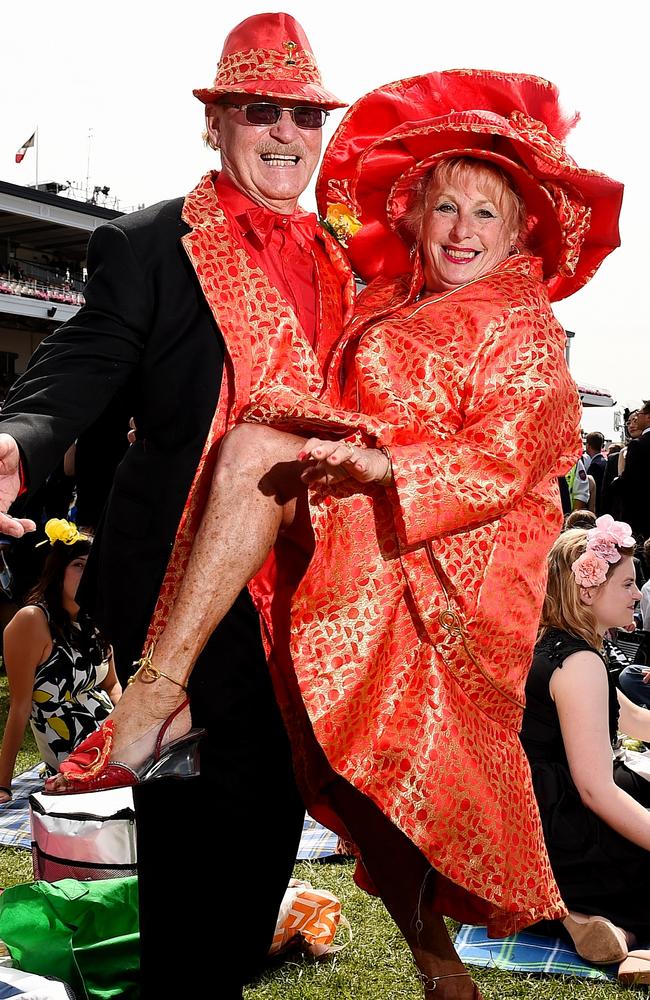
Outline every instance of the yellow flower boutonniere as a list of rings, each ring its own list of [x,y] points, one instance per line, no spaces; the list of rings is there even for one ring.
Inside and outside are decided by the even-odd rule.
[[[344,203],[334,203],[329,205],[325,219],[323,222],[324,227],[340,242],[343,247],[347,247],[349,239],[353,237],[362,227],[362,224],[349,209]]]

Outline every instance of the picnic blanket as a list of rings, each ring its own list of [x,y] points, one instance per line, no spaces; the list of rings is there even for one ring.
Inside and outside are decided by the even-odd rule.
[[[616,979],[618,965],[594,966],[581,959],[570,944],[561,939],[546,937],[526,931],[501,939],[489,938],[485,927],[461,925],[454,943],[459,956],[464,964],[527,974],[545,974],[570,976],[605,981]]]
[[[337,834],[322,826],[306,813],[304,821],[303,830],[296,860],[310,860],[321,859],[335,856],[338,840]]]
[[[40,775],[44,765],[41,763],[15,777],[12,782],[13,799],[0,807],[0,846],[18,848],[31,849],[31,836],[28,799],[31,794],[40,791],[43,786],[44,778]]]

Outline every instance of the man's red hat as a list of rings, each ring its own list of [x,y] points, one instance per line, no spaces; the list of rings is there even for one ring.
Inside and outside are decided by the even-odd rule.
[[[528,75],[477,70],[453,70],[400,80],[367,94],[350,108],[326,150],[316,188],[319,210],[325,218],[332,205],[345,206],[362,226],[350,239],[348,251],[354,270],[367,281],[378,275],[393,276],[410,270],[409,247],[402,236],[404,218],[414,199],[419,180],[443,157],[472,157],[490,161],[504,169],[525,202],[528,217],[527,248],[543,261],[545,281],[553,301],[572,294],[590,279],[609,252],[620,244],[618,225],[623,186],[600,173],[579,167],[566,151],[563,140],[578,118],[562,113],[556,87],[544,79]]]
[[[193,90],[193,95],[206,104],[212,103],[225,94],[247,94],[300,101],[319,105],[327,109],[346,107],[345,103],[324,88],[314,55],[304,30],[294,18],[285,13],[265,13],[249,17],[234,28],[226,38],[213,85],[209,88]]]

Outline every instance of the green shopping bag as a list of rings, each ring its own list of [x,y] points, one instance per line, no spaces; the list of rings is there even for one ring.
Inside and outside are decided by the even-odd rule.
[[[68,878],[54,883],[35,882],[8,888],[0,897],[0,938],[7,944],[16,966],[26,972],[57,977],[70,985],[79,1000],[109,1000],[114,997],[138,1000],[139,941],[137,877],[84,882]]]

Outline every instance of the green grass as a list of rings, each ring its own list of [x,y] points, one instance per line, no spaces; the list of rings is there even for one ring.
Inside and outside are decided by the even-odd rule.
[[[296,865],[295,875],[332,892],[342,901],[344,913],[352,926],[353,940],[344,950],[331,958],[315,961],[297,956],[272,969],[245,991],[246,1000],[421,1000],[422,994],[413,971],[409,950],[378,899],[369,897],[355,886],[352,880],[353,863],[304,863]],[[539,1000],[633,1000],[639,1000],[645,991],[623,989],[614,984],[604,984],[564,978],[521,976],[490,970],[473,970],[473,976],[486,1000],[513,1000],[517,998],[535,998]]]
[[[422,993],[413,970],[408,948],[378,899],[370,897],[357,888],[352,879],[353,862],[334,863],[298,863],[294,875],[333,893],[342,901],[344,913],[351,926],[352,940],[339,954],[317,961],[296,955],[270,966],[263,976],[245,990],[246,1000],[421,1000]],[[637,1000],[646,990],[620,988],[616,985],[546,977],[526,977],[494,971],[474,970],[473,975],[486,1000],[514,1000],[518,998],[541,1000]],[[7,886],[32,880],[31,857],[28,851],[0,848],[0,885]],[[31,731],[28,731],[17,764],[17,772],[32,766],[38,759]],[[0,676],[0,732],[4,725],[7,709],[7,684],[5,676]],[[264,862],[251,859],[249,871],[245,873],[254,886],[256,865]],[[340,932],[341,939],[346,941],[346,934]]]

